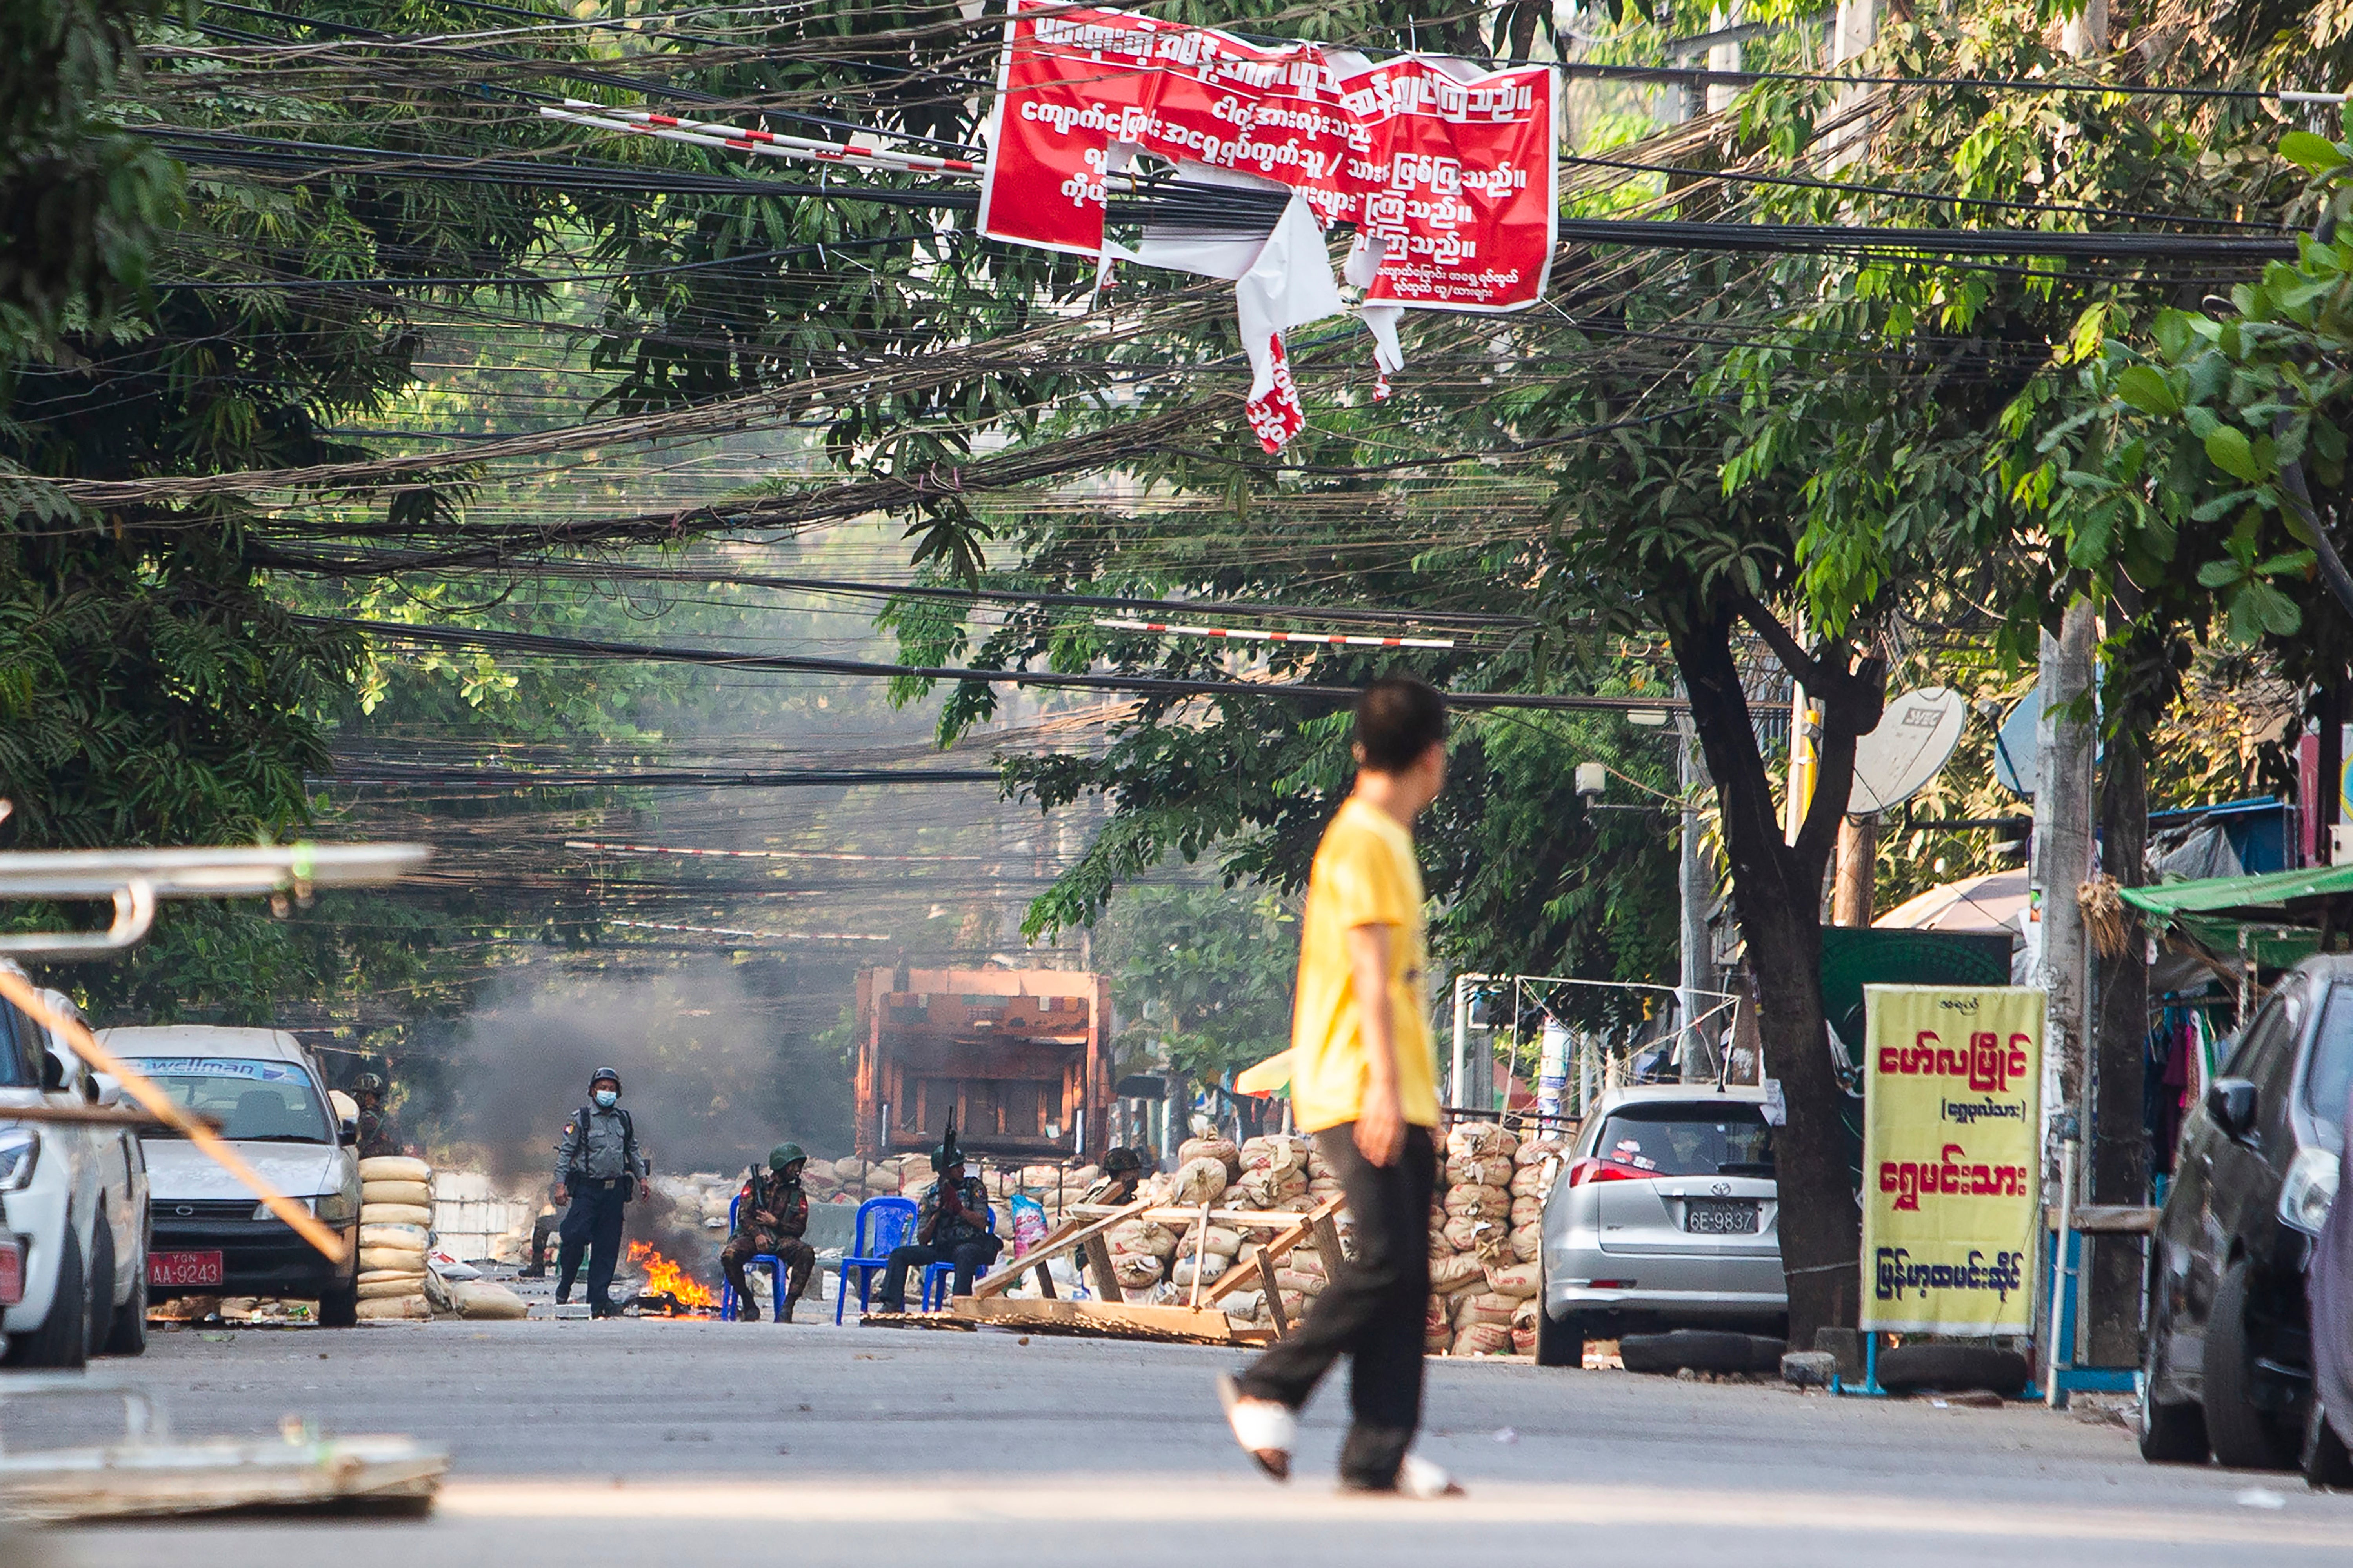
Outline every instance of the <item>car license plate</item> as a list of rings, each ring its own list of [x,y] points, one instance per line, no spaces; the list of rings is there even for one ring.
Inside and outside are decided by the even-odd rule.
[[[0,1243],[0,1306],[12,1306],[21,1302],[23,1295],[23,1259],[21,1248],[16,1242]]]
[[[219,1286],[223,1281],[223,1255],[219,1250],[195,1252],[153,1252],[149,1259],[149,1279],[151,1286],[180,1287],[188,1286]]]
[[[1686,1204],[1685,1230],[1690,1233],[1724,1235],[1757,1233],[1758,1228],[1758,1207],[1755,1202],[1746,1200],[1691,1199]]]

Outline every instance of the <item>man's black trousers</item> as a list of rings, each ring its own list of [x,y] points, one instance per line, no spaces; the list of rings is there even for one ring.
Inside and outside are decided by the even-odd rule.
[[[593,1315],[609,1315],[618,1310],[610,1300],[609,1289],[619,1259],[628,1188],[626,1179],[610,1182],[584,1182],[570,1187],[570,1202],[559,1229],[559,1297],[568,1298],[585,1250],[587,1257],[587,1298]]]
[[[1339,1356],[1350,1356],[1353,1423],[1340,1458],[1342,1480],[1348,1486],[1388,1489],[1419,1426],[1423,1380],[1424,1335],[1429,1291],[1429,1224],[1435,1181],[1435,1152],[1430,1130],[1409,1125],[1401,1152],[1387,1166],[1372,1166],[1356,1150],[1352,1123],[1319,1131],[1315,1145],[1339,1174],[1353,1221],[1354,1258],[1323,1258],[1330,1284],[1313,1302],[1303,1322],[1262,1354],[1240,1379],[1243,1395],[1300,1409]]]
[[[895,1248],[889,1256],[879,1294],[881,1310],[896,1312],[905,1311],[906,1279],[910,1268],[920,1270],[938,1262],[955,1264],[953,1295],[970,1295],[976,1277],[986,1270],[1000,1250],[1001,1242],[994,1236],[950,1247],[911,1245]]]

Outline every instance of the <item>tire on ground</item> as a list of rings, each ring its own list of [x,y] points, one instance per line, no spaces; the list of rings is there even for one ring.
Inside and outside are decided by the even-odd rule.
[[[1721,1373],[1777,1372],[1786,1345],[1781,1341],[1728,1331],[1679,1330],[1663,1333],[1624,1335],[1620,1340],[1620,1354],[1625,1371],[1670,1373],[1687,1368],[1698,1372]]]
[[[2209,1456],[2209,1444],[2202,1409],[2194,1402],[2159,1402],[2155,1395],[2162,1384],[2162,1348],[2168,1332],[2168,1321],[2158,1304],[2153,1300],[2147,1318],[2143,1361],[2143,1395],[2136,1422],[2136,1438],[2139,1452],[2147,1463],[2204,1464]]]
[[[111,1356],[142,1356],[147,1346],[150,1296],[145,1251],[143,1246],[135,1268],[131,1296],[117,1309],[108,1302],[110,1319],[104,1336],[100,1353]]]
[[[2243,1260],[2230,1266],[2217,1287],[2209,1317],[2202,1357],[2204,1424],[2215,1459],[2228,1468],[2282,1469],[2294,1468],[2296,1447],[2274,1420],[2254,1404],[2254,1352],[2247,1336],[2248,1268]]]
[[[353,1264],[337,1287],[322,1291],[318,1300],[318,1320],[321,1326],[330,1328],[348,1328],[355,1326],[360,1320],[357,1274],[365,1265],[364,1258],[353,1258]]]
[[[2328,1420],[2321,1399],[2316,1394],[2307,1401],[2307,1415],[2299,1468],[2307,1483],[2316,1489],[2341,1489],[2353,1488],[2353,1455]]]
[[[51,1307],[39,1330],[10,1340],[5,1357],[6,1365],[70,1370],[86,1365],[89,1339],[90,1292],[78,1237],[69,1224],[64,1229],[56,1289]]]
[[[2007,1396],[2018,1394],[2027,1385],[2031,1373],[2024,1357],[2017,1352],[1987,1346],[1953,1344],[1906,1344],[1880,1351],[1875,1365],[1879,1384],[1890,1393],[1981,1390]]]
[[[1583,1320],[1575,1312],[1556,1321],[1545,1308],[1539,1296],[1535,1358],[1539,1366],[1582,1368],[1586,1334]]]
[[[111,1227],[102,1211],[93,1219],[90,1265],[88,1273],[88,1302],[84,1316],[84,1363],[101,1354],[105,1338],[111,1326],[114,1303],[115,1257]]]

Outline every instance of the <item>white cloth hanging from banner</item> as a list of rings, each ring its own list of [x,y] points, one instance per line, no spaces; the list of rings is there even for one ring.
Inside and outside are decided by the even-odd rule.
[[[1134,256],[1144,263],[1235,279],[1252,370],[1251,425],[1273,451],[1302,424],[1288,371],[1279,319],[1297,326],[1343,310],[1320,234],[1325,224],[1351,223],[1360,237],[1349,265],[1382,376],[1377,396],[1404,363],[1397,331],[1403,309],[1510,312],[1543,297],[1557,229],[1556,79],[1548,65],[1504,67],[1413,53],[1379,60],[1304,41],[1267,44],[1208,28],[1046,0],[1009,0],[980,216],[981,232],[1000,240],[1106,258],[1130,255],[1103,234],[1111,189],[1138,151],[1177,162],[1183,184],[1288,189],[1293,196],[1272,235],[1246,234],[1149,230]],[[1303,212],[1316,241],[1312,264],[1296,221]]]

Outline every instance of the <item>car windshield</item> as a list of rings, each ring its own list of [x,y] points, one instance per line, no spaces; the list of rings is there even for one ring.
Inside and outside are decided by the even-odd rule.
[[[1594,1158],[1665,1175],[1752,1174],[1769,1177],[1775,1170],[1771,1131],[1757,1106],[1745,1102],[1695,1104],[1672,1103],[1623,1105],[1609,1114],[1592,1148]]]
[[[321,1143],[334,1142],[334,1128],[308,1071],[297,1064],[269,1060],[205,1058],[137,1058],[131,1064],[185,1109],[218,1121],[223,1137],[232,1140]],[[149,1136],[179,1136],[160,1129]]]
[[[2330,988],[2303,1083],[2305,1105],[2316,1125],[2322,1145],[2332,1150],[2343,1149],[2343,1123],[2348,1095],[2353,1093],[2353,985],[2339,984]]]

